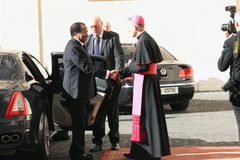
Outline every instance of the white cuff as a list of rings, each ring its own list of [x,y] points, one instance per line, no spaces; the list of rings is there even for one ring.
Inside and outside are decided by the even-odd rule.
[[[106,78],[104,79],[108,79],[109,75],[109,72],[111,71],[107,70],[106,74]]]

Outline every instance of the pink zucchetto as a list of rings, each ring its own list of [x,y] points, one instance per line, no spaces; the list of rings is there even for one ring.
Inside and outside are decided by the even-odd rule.
[[[136,23],[139,24],[144,24],[144,20],[142,16],[138,15],[135,15],[130,18]]]

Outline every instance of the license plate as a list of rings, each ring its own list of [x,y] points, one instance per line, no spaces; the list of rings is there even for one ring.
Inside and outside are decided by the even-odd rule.
[[[164,87],[166,88],[161,88],[161,93],[162,95],[171,94],[178,94],[178,87]]]

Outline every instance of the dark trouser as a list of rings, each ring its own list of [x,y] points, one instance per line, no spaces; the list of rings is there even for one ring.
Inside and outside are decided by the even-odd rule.
[[[72,134],[73,132],[72,139],[72,143],[69,151],[69,155],[72,156],[78,156],[84,153],[85,141],[85,129],[88,121],[87,120],[88,118],[87,113],[87,109],[88,109],[90,105],[90,101],[88,101],[81,99],[67,99],[67,105],[68,105],[72,120]]]
[[[240,107],[232,105],[236,119],[238,127],[239,141],[240,143]]]
[[[230,104],[232,105],[234,112],[236,120],[238,127],[239,142],[240,144],[240,106],[239,102],[235,102],[237,101],[232,97],[232,93],[229,91],[228,90],[229,94]]]
[[[113,144],[115,143],[119,143],[119,110],[118,106],[119,96],[112,104],[112,105],[109,109],[108,114],[107,112],[108,122],[110,130],[108,134],[109,138],[110,138],[110,142]],[[99,126],[94,128],[93,131],[93,136],[96,137],[92,139],[92,142],[98,144],[98,145],[102,145],[102,139],[105,135],[105,122],[104,122]]]

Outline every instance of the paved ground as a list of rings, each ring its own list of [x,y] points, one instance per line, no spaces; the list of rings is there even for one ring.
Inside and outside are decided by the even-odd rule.
[[[228,100],[228,93],[224,92],[196,92],[193,98],[190,102],[189,108],[184,111],[172,111],[169,105],[164,106],[169,137],[171,147],[190,146],[239,146],[238,141],[238,137],[237,126],[234,114],[231,106]],[[132,118],[130,114],[126,114],[124,115],[120,115],[120,144],[121,148],[130,148],[130,138],[132,130]],[[67,141],[52,141],[50,151],[51,149],[50,160],[70,160],[68,153],[71,142],[71,139]],[[101,157],[105,149],[109,149],[111,146],[107,134],[103,139],[103,151],[98,152],[94,153],[96,160],[100,160]],[[86,140],[85,149],[87,153],[92,144],[91,139],[93,138],[92,131],[86,131]],[[108,127],[106,122],[106,133],[108,133]]]
[[[185,111],[176,112],[171,110],[171,109],[168,105],[164,106],[165,110],[167,124],[170,142],[170,147],[189,146],[238,146],[238,139],[237,126],[233,112],[228,100],[228,94],[225,92],[196,92],[193,98],[190,102],[189,108]],[[132,124],[132,119],[131,115],[120,115],[120,137],[121,135],[120,144],[121,148],[130,148],[130,140]],[[69,160],[68,151],[71,141],[52,142],[51,149],[51,156],[50,160]],[[92,138],[92,131],[86,131],[86,151],[88,151],[92,144],[91,140]],[[103,139],[103,149],[109,149],[110,145],[107,134]],[[96,160],[100,160],[101,157],[104,151],[94,153]],[[106,134],[108,131],[108,127],[106,122]]]

